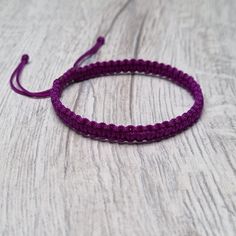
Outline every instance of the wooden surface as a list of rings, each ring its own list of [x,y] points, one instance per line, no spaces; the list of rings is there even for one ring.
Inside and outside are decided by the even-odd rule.
[[[127,1],[119,0],[62,1],[32,0],[0,0],[0,134],[0,235],[47,235],[116,236],[121,235],[134,236],[211,236],[215,235],[236,236],[236,81],[236,0],[182,0],[178,1],[136,0]],[[54,80],[73,64],[78,57],[91,46],[99,35],[106,35],[106,44],[98,54],[88,61],[129,58],[133,57],[161,61],[177,67],[194,76],[201,85],[205,96],[205,104],[203,116],[194,127],[175,137],[162,142],[144,145],[121,145],[101,142],[82,137],[70,130],[59,121],[53,110],[49,99],[31,99],[16,94],[9,89],[9,77],[24,52],[30,53],[31,61],[23,73],[22,82],[29,90],[37,91],[49,88]],[[74,85],[63,93],[63,102],[79,114],[95,120],[125,124],[148,124],[171,118],[185,112],[194,102],[186,91],[162,79],[147,77],[127,76],[105,77]]]

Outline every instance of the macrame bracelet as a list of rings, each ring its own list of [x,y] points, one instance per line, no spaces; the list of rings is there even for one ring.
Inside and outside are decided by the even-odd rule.
[[[203,95],[199,84],[189,75],[169,65],[166,65],[162,63],[134,59],[128,60],[129,59],[122,60],[98,62],[81,67],[80,64],[87,58],[95,54],[104,43],[104,37],[99,37],[96,44],[76,61],[73,67],[70,69],[60,77],[54,81],[52,88],[48,90],[40,92],[31,92],[25,89],[20,83],[20,75],[24,67],[28,62],[29,58],[28,55],[23,55],[20,63],[13,73],[10,80],[10,84],[13,90],[18,93],[29,97],[42,98],[51,97],[52,104],[56,113],[65,124],[79,133],[89,137],[101,140],[107,140],[113,142],[126,142],[130,143],[159,141],[175,135],[181,132],[194,124],[200,117],[203,107]],[[182,115],[172,119],[169,121],[144,126],[140,125],[136,126],[130,125],[127,126],[101,123],[91,121],[76,114],[68,108],[64,106],[60,100],[61,95],[63,90],[69,85],[76,82],[81,82],[92,78],[110,75],[115,75],[121,73],[129,73],[133,74],[138,73],[143,73],[146,75],[158,75],[166,78],[184,88],[191,94],[195,101],[191,109]],[[14,77],[16,82],[16,87],[14,83]]]

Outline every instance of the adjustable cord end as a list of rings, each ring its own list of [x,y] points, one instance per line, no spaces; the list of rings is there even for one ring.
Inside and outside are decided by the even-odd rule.
[[[12,74],[10,80],[10,85],[13,90],[17,93],[26,96],[36,98],[46,98],[50,96],[50,93],[51,89],[39,92],[31,92],[24,88],[21,84],[20,80],[20,76],[27,63],[29,62],[29,57],[27,54],[23,54],[21,58],[21,61]]]
[[[27,64],[29,60],[29,56],[27,54],[23,54],[25,55],[22,55],[21,60],[21,62],[25,62],[23,63]]]
[[[99,36],[97,39],[97,43],[100,45],[103,45],[105,42],[105,38],[103,36]]]
[[[74,64],[74,67],[77,67],[86,59],[97,53],[97,52],[102,46],[105,42],[105,38],[101,36],[99,37],[98,37],[96,42],[95,45],[86,52],[81,56],[80,56]]]

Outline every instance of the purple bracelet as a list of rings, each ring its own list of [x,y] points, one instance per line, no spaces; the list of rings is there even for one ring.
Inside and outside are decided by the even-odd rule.
[[[189,75],[169,65],[166,65],[162,63],[134,59],[128,60],[129,59],[122,60],[98,62],[81,67],[80,64],[87,58],[95,54],[104,43],[104,37],[99,37],[95,45],[78,59],[75,63],[73,67],[53,82],[53,85],[51,89],[40,92],[31,92],[25,89],[20,83],[20,75],[24,67],[28,62],[29,58],[28,55],[23,55],[20,63],[13,73],[10,80],[10,85],[15,92],[25,96],[37,98],[44,98],[51,97],[52,104],[56,113],[65,124],[79,133],[85,136],[101,140],[106,140],[112,142],[124,143],[122,142],[133,143],[159,141],[175,135],[181,132],[194,124],[200,117],[203,107],[203,95],[199,84]],[[144,126],[140,125],[136,126],[130,125],[127,126],[101,123],[91,121],[76,114],[68,108],[64,106],[60,100],[62,92],[67,86],[73,83],[97,77],[120,74],[121,73],[128,73],[133,74],[138,73],[142,73],[146,75],[159,75],[168,79],[189,91],[195,101],[190,110],[180,116],[164,122]],[[15,82],[17,86],[14,85],[14,78],[16,78]]]

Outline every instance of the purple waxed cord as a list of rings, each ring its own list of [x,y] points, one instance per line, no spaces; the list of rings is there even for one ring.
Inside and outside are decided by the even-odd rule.
[[[41,98],[49,97],[50,95],[50,89],[45,91],[39,92],[31,92],[27,90],[21,85],[20,80],[20,76],[25,65],[28,63],[29,57],[28,55],[23,55],[20,63],[14,71],[11,76],[10,81],[11,88],[17,93],[30,97]],[[19,88],[18,88],[13,84],[15,76],[16,78],[16,82]]]
[[[17,68],[14,71],[11,76],[10,81],[11,88],[17,93],[23,95],[30,97],[37,98],[45,98],[50,97],[50,93],[51,89],[39,92],[31,92],[27,90],[21,85],[20,80],[20,76],[26,64],[28,64],[29,58],[30,57],[26,54],[24,54],[21,59],[21,61]],[[89,50],[86,52],[81,56],[80,56],[74,64],[74,67],[78,67],[83,61],[90,57],[94,54],[96,54],[100,47],[104,44],[105,40],[103,37],[99,37],[97,40],[96,44]],[[19,88],[17,88],[14,84],[14,79],[16,76],[16,84],[17,84]]]
[[[94,54],[98,53],[97,52],[100,48],[105,42],[105,41],[104,37],[100,37],[102,36],[98,37],[96,44],[89,50],[86,52],[81,56],[80,56],[74,64],[74,67],[78,67],[82,62]]]
[[[101,140],[107,140],[111,142],[117,142],[138,143],[158,141],[171,137],[183,131],[197,122],[201,115],[204,102],[202,91],[198,83],[190,76],[174,67],[155,61],[154,62],[134,59],[128,59],[112,61],[97,62],[81,67],[81,63],[89,57],[96,53],[105,41],[103,37],[99,37],[95,45],[81,56],[79,58],[74,64],[74,66],[53,82],[52,88],[41,92],[30,92],[23,87],[20,82],[20,76],[24,67],[28,62],[29,58],[28,55],[23,55],[20,63],[14,71],[10,79],[11,88],[17,93],[30,97],[37,98],[44,98],[51,97],[51,101],[55,111],[59,118],[68,126],[77,132],[85,136]],[[64,106],[60,100],[61,95],[63,90],[72,83],[79,82],[89,79],[103,76],[120,74],[122,73],[128,73],[133,74],[138,73],[142,73],[146,75],[159,75],[170,80],[171,81],[184,88],[191,94],[195,101],[189,111],[168,121],[145,126],[141,125],[136,126],[130,125],[127,126],[101,123],[89,120],[76,114],[68,108]],[[14,85],[14,78],[16,78],[15,82],[17,86]]]

